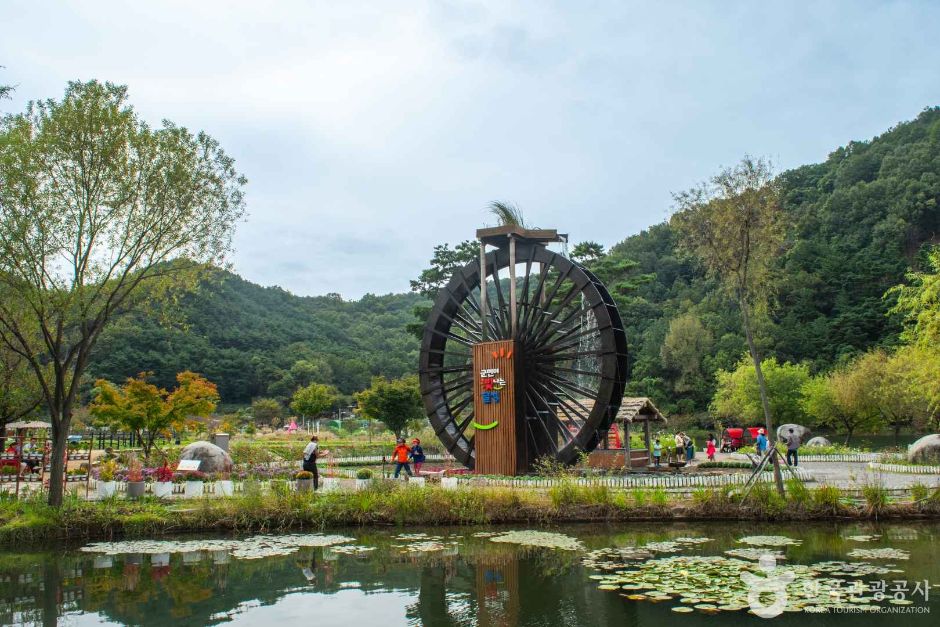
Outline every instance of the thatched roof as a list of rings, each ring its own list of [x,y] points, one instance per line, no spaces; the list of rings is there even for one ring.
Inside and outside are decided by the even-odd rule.
[[[16,422],[7,423],[6,428],[10,430],[25,429],[51,429],[51,423],[40,421],[20,421]]]
[[[615,419],[616,422],[640,422],[644,421],[657,422],[666,422],[666,419],[648,397],[630,397],[623,399]]]
[[[666,422],[666,418],[662,414],[655,406],[649,398],[645,397],[624,397],[615,419],[616,423],[630,422],[629,423],[648,421],[653,422]],[[578,403],[589,410],[593,408],[593,399],[579,399]]]

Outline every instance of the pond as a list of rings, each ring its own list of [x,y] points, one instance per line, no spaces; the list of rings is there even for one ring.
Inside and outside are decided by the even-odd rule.
[[[748,611],[744,577],[760,576],[759,555],[779,556],[772,577],[793,577],[785,582],[785,611],[770,621],[777,625],[846,625],[861,620],[866,625],[934,625],[940,608],[940,523],[819,524],[708,523],[681,525],[584,525],[529,529],[502,527],[375,531],[358,529],[335,532],[242,537],[216,536],[78,546],[30,553],[7,550],[0,553],[0,624],[113,624],[190,626],[223,623],[289,625],[540,625],[757,625],[769,623]],[[776,595],[759,595],[757,609],[771,605]],[[883,580],[887,597],[876,601]],[[852,614],[875,607],[883,613]]]

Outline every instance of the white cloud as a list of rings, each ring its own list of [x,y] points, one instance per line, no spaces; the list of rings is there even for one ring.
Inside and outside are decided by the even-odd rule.
[[[0,81],[19,84],[15,100],[0,109],[19,109],[27,99],[60,96],[66,80],[94,77],[129,84],[133,104],[148,120],[170,119],[216,136],[248,177],[249,218],[237,235],[236,269],[250,279],[308,294],[336,291],[348,296],[403,289],[425,264],[435,243],[467,239],[486,218],[484,207],[493,198],[518,202],[534,222],[611,244],[665,217],[672,191],[686,187],[747,152],[772,155],[785,167],[820,159],[836,145],[872,135],[940,100],[940,53],[930,32],[940,8],[931,4],[860,5],[854,2],[807,6],[712,3],[413,2],[108,2],[7,0],[0,7],[5,36],[0,41]]]

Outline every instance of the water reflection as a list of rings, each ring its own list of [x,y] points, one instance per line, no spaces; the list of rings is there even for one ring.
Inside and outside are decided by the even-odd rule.
[[[399,625],[504,627],[518,625],[673,625],[678,617],[670,611],[671,604],[626,600],[616,592],[599,591],[575,552],[494,543],[460,530],[457,547],[431,553],[403,553],[390,534],[350,532],[360,544],[379,547],[373,552],[349,556],[332,548],[305,548],[291,555],[251,560],[233,559],[227,550],[107,556],[67,550],[26,554],[6,552],[0,555],[0,623],[13,624],[101,623],[186,626],[223,623],[316,623],[320,625]],[[940,580],[940,556],[935,538],[940,537],[940,526],[911,524],[876,528],[855,526],[767,527],[760,530],[804,538],[803,544],[789,551],[791,562],[842,558],[853,544],[845,538],[858,533],[881,533],[882,539],[873,546],[892,546],[911,551],[911,562],[902,564],[908,580]],[[700,535],[716,538],[714,545],[687,549],[703,555],[720,555],[736,538],[754,532],[753,525],[712,525],[659,528],[624,526],[614,528],[578,527],[561,530],[581,538],[589,548],[624,546],[684,535]],[[683,615],[683,625],[746,623],[765,624],[763,620],[739,612],[728,616]],[[774,624],[847,624],[860,618],[850,615],[815,617],[789,613],[774,620]],[[866,625],[902,620],[907,624],[929,624],[930,614],[863,617]]]

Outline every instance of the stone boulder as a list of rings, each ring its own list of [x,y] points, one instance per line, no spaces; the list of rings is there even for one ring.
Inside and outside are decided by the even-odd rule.
[[[940,434],[930,434],[919,439],[909,446],[907,455],[909,462],[932,463],[940,463]]]
[[[810,439],[806,444],[806,446],[811,447],[825,447],[833,445],[827,438],[821,436],[817,436]]]
[[[789,434],[789,429],[792,428],[799,437],[802,444],[805,444],[812,436],[810,428],[795,424],[784,424],[777,428],[777,435],[778,441],[782,438],[786,438]]]
[[[181,453],[180,460],[200,460],[199,472],[212,473],[231,472],[233,468],[233,463],[231,458],[228,453],[218,446],[207,441],[197,441],[186,446]]]

